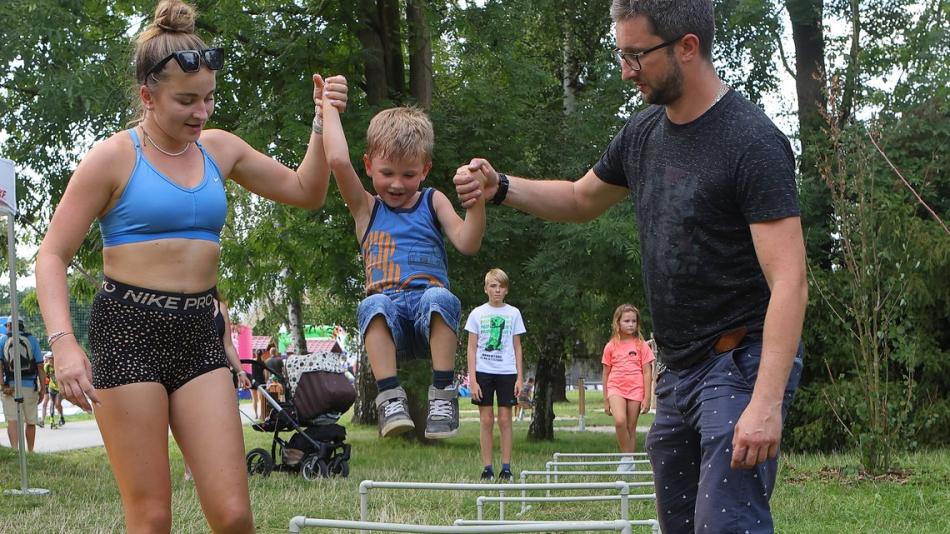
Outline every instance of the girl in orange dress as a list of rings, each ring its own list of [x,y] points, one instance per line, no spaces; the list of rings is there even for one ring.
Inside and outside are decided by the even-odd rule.
[[[603,369],[603,383],[605,388],[604,407],[606,413],[613,416],[616,434],[621,453],[634,453],[636,448],[636,428],[639,414],[649,412],[652,395],[652,362],[656,359],[649,345],[642,337],[640,330],[640,311],[632,304],[622,304],[615,309],[612,322],[612,338],[605,346],[602,359]],[[633,470],[632,457],[623,457],[619,470]]]

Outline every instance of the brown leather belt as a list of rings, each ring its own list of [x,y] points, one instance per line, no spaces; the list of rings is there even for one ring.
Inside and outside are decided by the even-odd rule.
[[[713,347],[716,353],[719,354],[735,349],[741,342],[747,334],[747,328],[743,326],[726,332],[720,335]]]

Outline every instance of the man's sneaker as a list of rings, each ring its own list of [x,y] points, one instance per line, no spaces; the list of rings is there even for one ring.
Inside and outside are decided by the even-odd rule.
[[[493,471],[491,467],[485,467],[482,472],[480,478],[482,480],[488,481],[492,481],[494,479],[494,475]]]
[[[63,417],[61,417],[59,422],[59,426],[63,426],[65,425],[65,421]]]
[[[380,437],[386,437],[399,435],[414,429],[414,425],[409,415],[408,402],[405,390],[401,386],[396,388],[384,391],[378,394],[375,401],[377,410]]]
[[[428,393],[428,414],[425,432],[425,437],[431,439],[440,439],[452,437],[458,434],[459,426],[458,390],[453,386],[444,389],[440,389],[430,386]]]
[[[504,481],[510,481],[513,479],[513,475],[510,469],[506,469],[504,468],[500,471],[499,476],[499,480]]]

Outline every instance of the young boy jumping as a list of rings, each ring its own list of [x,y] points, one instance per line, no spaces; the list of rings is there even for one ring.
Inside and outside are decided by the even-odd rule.
[[[523,363],[520,336],[526,331],[520,311],[515,307],[503,302],[509,290],[509,279],[506,273],[500,269],[495,268],[486,273],[484,290],[488,297],[488,302],[474,309],[467,319],[465,328],[468,333],[467,355],[472,403],[479,406],[480,422],[480,445],[484,468],[480,478],[487,480],[494,479],[492,459],[494,415],[493,411],[494,397],[498,398],[498,425],[500,430],[502,467],[498,478],[502,480],[512,480],[512,473],[510,467],[513,444],[512,433],[512,410],[523,387]]]
[[[434,136],[432,124],[424,112],[416,108],[403,107],[384,110],[372,118],[367,133],[367,150],[362,160],[376,195],[365,190],[349,158],[348,147],[337,110],[325,105],[323,111],[325,153],[343,198],[355,222],[355,231],[361,247],[366,277],[366,296],[357,309],[357,319],[379,392],[376,400],[380,435],[384,437],[401,434],[415,428],[409,414],[406,394],[397,377],[397,359],[427,352],[431,354],[433,382],[429,390],[425,438],[439,439],[457,435],[459,426],[458,393],[453,384],[457,334],[461,311],[459,299],[450,292],[443,232],[462,254],[473,255],[479,250],[485,227],[484,200],[469,208],[463,221],[445,195],[431,188],[419,189],[432,166]]]

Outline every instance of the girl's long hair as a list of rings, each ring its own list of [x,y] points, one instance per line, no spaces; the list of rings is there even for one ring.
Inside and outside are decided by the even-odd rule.
[[[612,323],[612,339],[620,340],[620,320],[624,312],[633,312],[636,314],[637,322],[636,338],[643,340],[641,329],[641,314],[637,307],[631,304],[625,303],[618,306],[614,311]]]

